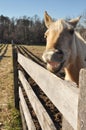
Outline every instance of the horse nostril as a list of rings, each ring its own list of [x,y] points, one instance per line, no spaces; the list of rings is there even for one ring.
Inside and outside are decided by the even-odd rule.
[[[62,50],[58,50],[57,53],[63,55],[63,54]]]
[[[55,51],[51,57],[51,60],[54,61],[60,61],[58,62],[62,61],[63,57],[63,52],[60,50],[56,50],[56,53]]]

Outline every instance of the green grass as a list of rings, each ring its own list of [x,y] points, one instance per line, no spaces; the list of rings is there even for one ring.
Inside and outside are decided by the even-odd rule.
[[[11,119],[7,122],[6,121],[5,129],[8,130],[21,130],[21,120],[19,111],[15,109],[12,109],[11,113],[10,117],[11,115]]]

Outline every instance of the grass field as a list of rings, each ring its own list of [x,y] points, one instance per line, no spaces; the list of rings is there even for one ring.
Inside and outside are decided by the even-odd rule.
[[[21,123],[19,113],[15,108],[14,105],[14,96],[13,87],[14,89],[13,82],[13,72],[12,57],[12,48],[10,44],[5,51],[5,47],[0,53],[0,130],[22,130],[21,125]],[[36,46],[24,46],[39,57],[41,58],[41,56],[45,48],[46,47]],[[4,55],[1,58],[1,56],[3,53]],[[5,53],[2,52],[6,51],[5,52]]]
[[[0,53],[0,130],[21,130],[21,124],[20,120],[19,113],[14,107],[14,99],[13,84],[13,74],[12,59],[12,50],[11,45],[9,45],[5,53],[5,46],[4,48]],[[1,56],[3,54],[5,55]]]
[[[45,49],[45,46],[25,46],[27,49],[33,53],[40,58],[42,58],[42,55]]]

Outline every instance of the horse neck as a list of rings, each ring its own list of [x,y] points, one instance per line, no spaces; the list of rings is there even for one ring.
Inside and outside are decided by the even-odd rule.
[[[86,53],[85,47],[86,49],[86,45],[84,41],[81,37],[81,36],[78,35],[80,34],[75,33],[74,38],[73,44],[75,44],[75,49],[76,53],[73,54],[75,54],[74,57],[75,58],[73,62],[72,61],[66,69],[65,67],[65,71],[66,75],[65,79],[74,81],[75,82],[78,84],[79,80],[79,73],[80,69],[86,66],[85,59],[85,54],[86,56],[85,52]]]

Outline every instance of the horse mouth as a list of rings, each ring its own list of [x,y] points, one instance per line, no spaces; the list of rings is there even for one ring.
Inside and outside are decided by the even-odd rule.
[[[60,63],[58,62],[48,62],[47,65],[47,69],[54,73],[57,73],[63,68],[65,61],[64,61]]]

